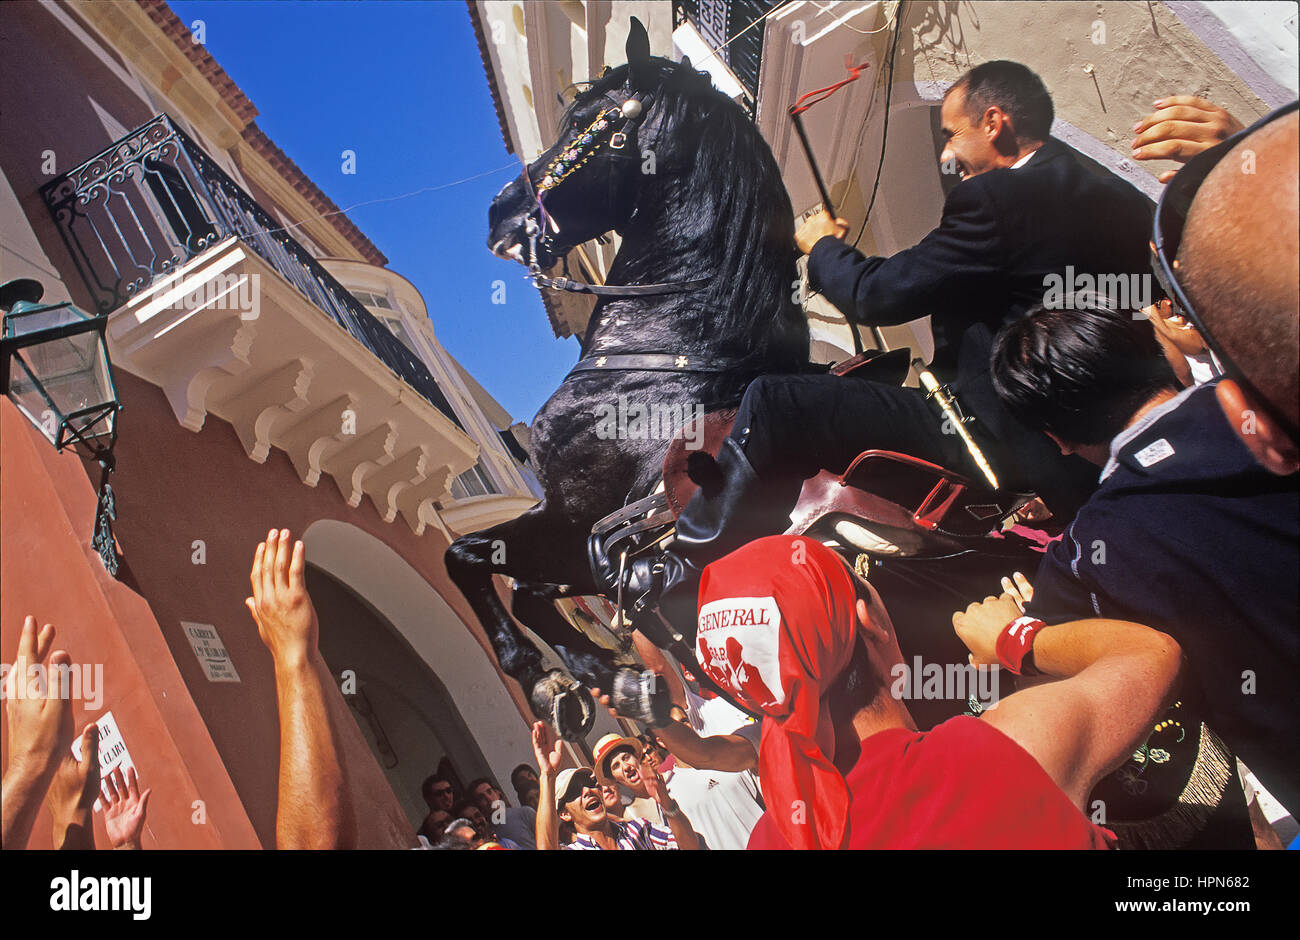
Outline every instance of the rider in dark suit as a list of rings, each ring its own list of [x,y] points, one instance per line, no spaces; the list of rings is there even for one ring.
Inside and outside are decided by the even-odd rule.
[[[963,178],[948,196],[939,226],[917,245],[888,258],[866,257],[843,241],[849,223],[822,215],[811,217],[795,235],[800,249],[809,253],[809,282],[854,321],[874,325],[898,324],[930,315],[935,342],[932,371],[952,388],[967,414],[976,416],[972,432],[1005,489],[1036,491],[1061,522],[1068,521],[1096,485],[1096,470],[1079,458],[1060,455],[1044,436],[1018,423],[1001,405],[991,386],[989,360],[993,337],[1004,322],[1049,299],[1054,284],[1068,295],[1085,275],[1101,284],[1150,288],[1147,240],[1153,211],[1149,201],[1128,183],[1087,171],[1065,145],[1048,136],[1054,112],[1048,92],[1034,73],[1015,62],[991,62],[971,70],[953,85],[943,102],[944,164]],[[702,487],[681,514],[672,550],[630,567],[630,596],[658,599],[681,584],[685,600],[702,565],[759,536],[785,530],[803,481],[823,469],[842,470],[861,451],[878,447],[920,457],[978,480],[983,477],[958,436],[947,432],[922,390],[829,375],[762,376],[748,387],[732,432],[717,457],[718,480]]]

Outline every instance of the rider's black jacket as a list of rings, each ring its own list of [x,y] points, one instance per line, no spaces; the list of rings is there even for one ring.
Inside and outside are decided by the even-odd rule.
[[[851,319],[870,325],[894,325],[930,315],[936,349],[931,368],[940,378],[951,383],[964,409],[975,414],[990,434],[1030,462],[1051,466],[1061,459],[1043,435],[1019,424],[1004,410],[992,388],[989,363],[993,338],[1002,324],[1041,303],[1058,278],[1064,290],[1092,285],[1154,291],[1148,249],[1153,209],[1149,200],[1126,181],[1088,171],[1064,144],[1050,137],[1019,169],[996,169],[960,182],[947,197],[939,226],[915,246],[889,257],[866,257],[844,242],[826,236],[815,245],[809,259],[809,282]]]

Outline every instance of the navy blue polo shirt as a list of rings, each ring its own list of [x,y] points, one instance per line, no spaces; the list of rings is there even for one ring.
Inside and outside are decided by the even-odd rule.
[[[1207,721],[1294,816],[1300,815],[1300,475],[1279,478],[1258,464],[1229,424],[1210,384],[1190,389],[1149,412],[1115,438],[1099,487],[1043,561],[1034,582],[1035,596],[1027,612],[1049,624],[1096,617],[1135,621],[1170,634],[1181,644],[1188,664],[1184,678],[1199,687]]]

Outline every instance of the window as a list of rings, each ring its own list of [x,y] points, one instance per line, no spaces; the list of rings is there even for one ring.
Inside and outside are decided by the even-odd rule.
[[[489,476],[480,458],[473,467],[459,475],[452,483],[450,491],[453,498],[458,499],[495,494],[499,492]]]
[[[388,298],[385,294],[378,294],[367,291],[353,289],[351,293],[366,306],[390,310],[394,309]]]

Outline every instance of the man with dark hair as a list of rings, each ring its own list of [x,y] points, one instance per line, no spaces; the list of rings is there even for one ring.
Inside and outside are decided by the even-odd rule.
[[[457,799],[455,788],[451,780],[437,773],[426,778],[422,784],[422,796],[430,810],[441,810],[449,813]]]
[[[1024,65],[1006,60],[998,60],[979,65],[965,73],[946,91],[945,100],[959,95],[960,106],[964,108],[969,128],[979,129],[991,112],[1002,112],[1015,130],[1015,142],[1022,148],[1026,146],[1035,147],[1048,140],[1054,116],[1054,106],[1050,95],[1039,77]],[[951,140],[954,132],[945,126],[945,134]],[[978,167],[975,172],[995,167]]]
[[[510,839],[498,833],[490,818],[481,809],[477,800],[471,797],[466,797],[457,802],[452,808],[451,815],[459,819],[470,820],[481,842],[495,842],[507,849],[519,850],[523,847]]]
[[[536,811],[538,799],[538,778],[535,770],[527,764],[521,763],[511,771],[511,782],[521,805],[530,807]]]
[[[1072,517],[1095,485],[1095,473],[1080,459],[1060,456],[1043,437],[1015,421],[999,403],[989,380],[988,354],[997,328],[1045,299],[1052,286],[1079,278],[1149,278],[1150,203],[1127,182],[1090,173],[1050,131],[1051,99],[1038,76],[1018,63],[991,61],[958,79],[942,103],[943,166],[962,177],[947,197],[939,225],[917,245],[889,257],[867,257],[845,241],[849,223],[815,214],[796,233],[797,248],[809,254],[809,282],[855,323],[884,326],[930,317],[935,349],[930,368],[976,420],[969,428],[1005,490],[1036,492],[1062,523]],[[921,389],[825,375],[760,376],[747,387],[731,433],[718,452],[715,468],[699,467],[701,487],[679,516],[673,546],[661,553],[628,561],[623,597],[659,602],[670,620],[684,621],[702,565],[757,537],[786,529],[803,481],[823,469],[842,470],[860,453],[871,448],[902,452],[982,481],[984,474],[957,434],[944,433],[943,422]],[[597,571],[614,594],[619,565],[597,561]]]
[[[1170,714],[1120,777],[1142,785],[1148,804],[1155,799],[1155,780],[1177,771],[1180,751],[1200,749],[1202,770],[1209,749],[1228,759],[1212,734],[1197,743],[1197,709],[1293,816],[1300,810],[1300,698],[1294,676],[1300,671],[1300,634],[1294,625],[1300,598],[1295,572],[1300,569],[1300,493],[1296,477],[1275,477],[1258,464],[1218,405],[1214,382],[1180,391],[1150,327],[1132,314],[1078,296],[1068,314],[1037,308],[999,333],[993,352],[994,387],[1009,411],[1053,440],[1064,453],[1075,453],[1102,468],[1099,488],[1043,559],[1026,613],[1048,624],[1092,616],[1139,621],[1174,636],[1186,653],[1190,671],[1179,716]],[[1173,828],[1169,817],[1159,824],[1167,836],[1180,827],[1187,839],[1199,827],[1205,844],[1236,838],[1228,821],[1218,835],[1206,808],[1216,802],[1201,791],[1194,806],[1180,805],[1170,810],[1184,824]],[[1215,765],[1204,783],[1232,814],[1237,779]],[[1171,727],[1180,741],[1162,743]]]
[[[480,777],[470,783],[468,790],[470,797],[476,802],[484,816],[490,820],[496,833],[525,849],[535,849],[535,810],[529,807],[511,807],[500,790],[490,778]]]

